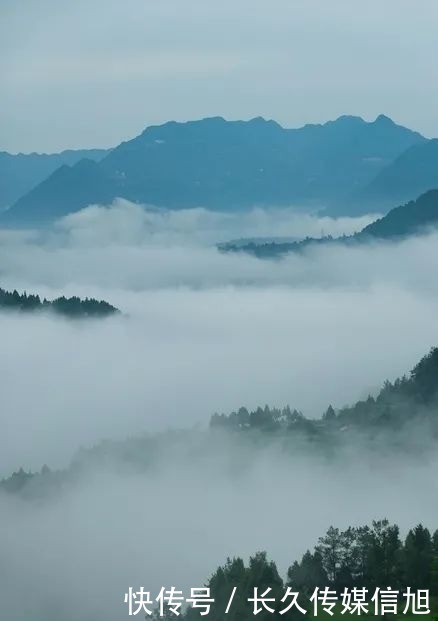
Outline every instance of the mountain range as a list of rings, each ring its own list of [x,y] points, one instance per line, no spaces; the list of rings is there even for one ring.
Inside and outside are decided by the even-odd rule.
[[[413,199],[423,193],[428,189],[438,188],[438,139],[431,139],[414,144],[380,172],[367,186],[353,196],[351,201],[359,210],[364,211],[377,204],[381,212],[385,212],[396,204]]]
[[[296,129],[285,129],[275,122],[258,117],[249,121],[230,121],[217,117],[181,123],[172,121],[159,126],[148,127],[138,136],[117,146],[110,151],[66,152],[52,156],[3,154],[0,158],[0,206],[10,206],[0,221],[6,224],[45,223],[95,203],[108,203],[118,196],[134,202],[172,209],[199,207],[220,210],[234,210],[260,206],[299,206],[324,210],[333,215],[386,211],[401,201],[416,198],[420,193],[438,186],[438,140],[429,140],[418,133],[396,124],[386,116],[380,115],[371,123],[359,117],[344,116],[324,124],[312,124]]]
[[[94,161],[98,161],[108,154],[108,150],[100,149],[90,149],[88,150],[67,150],[60,153],[50,154],[40,154],[36,153],[24,154],[12,154],[5,152],[0,152],[0,210],[11,206],[22,196],[26,194],[43,181],[62,165],[71,166],[86,157]]]

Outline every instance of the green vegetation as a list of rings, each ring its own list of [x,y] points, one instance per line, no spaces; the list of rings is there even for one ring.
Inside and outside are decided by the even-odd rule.
[[[89,298],[82,300],[78,297],[74,296],[69,298],[63,296],[51,301],[45,299],[41,300],[39,296],[25,293],[19,294],[16,290],[9,292],[0,287],[0,310],[15,310],[28,312],[33,311],[49,310],[61,315],[73,318],[96,317],[106,317],[120,311],[106,301]]]
[[[412,591],[427,589],[431,595],[430,604],[431,614],[425,618],[433,618],[436,605],[438,582],[435,568],[438,562],[438,530],[432,535],[429,530],[420,524],[410,530],[403,542],[400,537],[399,527],[385,519],[372,522],[371,526],[351,527],[341,530],[332,526],[319,540],[313,551],[307,550],[300,561],[294,561],[287,571],[286,580],[282,579],[274,562],[268,559],[265,552],[259,552],[250,558],[247,566],[241,558],[228,559],[226,563],[215,571],[207,582],[211,596],[214,600],[209,617],[213,621],[222,621],[233,588],[238,587],[227,617],[231,621],[243,621],[253,618],[253,604],[247,600],[254,597],[254,588],[258,589],[259,595],[270,589],[267,595],[276,601],[267,603],[275,612],[264,610],[256,616],[263,620],[284,618],[280,611],[285,609],[291,600],[281,601],[288,587],[299,594],[298,603],[311,617],[314,613],[313,604],[310,600],[315,590],[329,588],[335,592],[338,599],[333,616],[323,611],[321,603],[318,604],[318,614],[326,618],[339,619],[357,615],[345,610],[345,601],[341,594],[354,588],[367,590],[365,604],[369,613],[361,616],[385,618],[379,605],[372,598],[377,589],[391,589],[398,592],[397,603],[398,617],[408,619],[412,610],[410,605],[406,615],[403,614],[407,601],[403,595],[410,586]],[[285,618],[305,618],[303,613],[293,606]],[[200,618],[199,610],[187,609],[185,617],[188,621]]]
[[[147,434],[122,441],[106,441],[95,447],[80,452],[67,470],[55,472],[44,466],[39,473],[25,472],[22,468],[0,483],[0,493],[17,494],[29,500],[60,494],[82,476],[89,477],[94,464],[137,473],[151,468],[155,473],[162,465],[178,469],[178,459],[186,460],[200,468],[204,467],[203,459],[226,454],[226,467],[231,474],[243,468],[274,440],[273,448],[295,452],[303,438],[306,455],[311,455],[311,446],[319,457],[343,445],[351,447],[358,438],[372,441],[369,445],[376,446],[379,434],[383,434],[385,449],[389,452],[388,440],[402,438],[403,459],[407,459],[407,449],[413,441],[412,429],[418,429],[424,424],[435,452],[437,438],[438,348],[433,348],[413,369],[409,375],[393,382],[386,382],[378,395],[337,410],[329,405],[319,420],[309,420],[299,411],[286,407],[282,409],[265,407],[252,411],[242,408],[228,415],[213,414],[209,430],[166,431],[160,434]],[[246,562],[241,558],[231,558],[215,570],[206,583],[214,600],[209,617],[213,621],[245,621],[254,618],[252,604],[247,599],[254,596],[254,587],[261,594],[270,588],[269,597],[274,597],[274,613],[263,610],[256,616],[263,621],[274,618],[305,619],[302,613],[294,609],[283,615],[279,614],[288,602],[280,603],[287,587],[300,594],[298,602],[312,617],[313,607],[310,598],[316,589],[331,588],[338,598],[333,617],[327,613],[317,614],[325,619],[345,619],[350,613],[342,613],[344,589],[367,588],[368,617],[415,619],[417,615],[400,613],[407,606],[403,594],[409,586],[412,590],[429,589],[431,594],[431,614],[422,618],[436,619],[438,612],[438,530],[432,532],[422,524],[416,525],[401,539],[399,527],[383,519],[364,526],[350,526],[343,530],[332,525],[319,540],[313,550],[307,550],[299,560],[292,559],[284,579],[274,563],[264,552],[258,552]],[[399,615],[375,615],[373,596],[377,588],[399,591]],[[201,616],[198,608],[188,608],[180,618],[185,621],[193,621]],[[234,586],[238,589],[227,617],[224,613]],[[275,528],[275,515],[272,522],[266,528]]]
[[[400,452],[404,458],[420,459],[430,451],[436,451],[438,440],[438,348],[433,348],[414,368],[409,375],[384,384],[377,397],[371,396],[352,405],[336,409],[329,405],[319,419],[307,419],[302,412],[289,406],[282,408],[259,407],[252,411],[244,407],[228,414],[213,414],[208,429],[171,430],[159,433],[147,433],[123,440],[103,442],[89,449],[81,449],[68,470],[53,473],[45,466],[40,473],[26,472],[22,469],[0,482],[0,492],[20,493],[31,498],[61,488],[66,481],[73,480],[82,472],[88,472],[96,464],[117,463],[120,467],[142,471],[163,466],[179,457],[201,463],[222,455],[226,449],[233,458],[230,462],[236,470],[243,469],[251,456],[271,445],[276,452],[288,455],[299,454],[326,459],[341,458],[342,451],[357,447],[361,449],[354,459],[369,459],[386,454]]]
[[[213,414],[210,423],[210,427],[238,431],[260,430],[272,432],[276,431],[302,433],[314,437],[320,436],[331,437],[353,430],[365,433],[374,438],[379,433],[389,431],[400,431],[406,426],[414,424],[418,427],[424,423],[433,439],[438,439],[437,399],[438,395],[438,348],[435,347],[417,364],[410,374],[392,382],[386,381],[376,397],[371,396],[350,406],[346,406],[336,410],[330,404],[320,419],[308,419],[298,410],[293,410],[288,406],[282,409],[265,407],[250,411],[243,407],[229,414]]]

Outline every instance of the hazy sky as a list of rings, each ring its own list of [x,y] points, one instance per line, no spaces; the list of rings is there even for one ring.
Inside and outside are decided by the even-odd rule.
[[[438,84],[436,67],[438,4],[435,0],[281,0],[222,0],[218,3],[207,0],[76,0],[68,3],[57,0],[2,0],[0,6],[0,73],[2,97],[0,112],[0,151],[50,151],[73,147],[111,146],[140,132],[145,126],[173,119],[181,120],[217,115],[229,118],[249,118],[260,114],[290,126],[323,121],[345,113],[357,114],[371,120],[381,112],[430,136],[438,135]]]

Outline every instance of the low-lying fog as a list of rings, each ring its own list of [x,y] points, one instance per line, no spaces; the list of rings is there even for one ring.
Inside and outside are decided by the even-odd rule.
[[[66,467],[79,446],[91,446],[103,438],[117,438],[173,427],[206,426],[213,411],[228,412],[241,406],[290,404],[310,416],[319,416],[330,402],[336,408],[377,391],[383,381],[407,373],[438,339],[438,286],[433,268],[437,258],[437,235],[366,247],[319,247],[278,262],[263,261],[244,255],[218,253],[213,242],[244,236],[261,237],[351,233],[367,224],[371,218],[333,220],[279,210],[233,216],[197,210],[175,213],[145,212],[139,207],[122,201],[109,208],[93,207],[65,219],[48,232],[0,232],[0,286],[55,297],[62,294],[104,298],[122,310],[124,315],[100,321],[72,322],[47,315],[0,314],[1,347],[0,478],[19,468]],[[287,458],[265,452],[242,477],[234,478],[213,467],[210,473],[189,460],[156,475],[96,475],[55,500],[28,504],[11,497],[0,499],[0,602],[5,602],[8,620],[59,621],[124,618],[123,595],[127,587],[201,586],[212,570],[228,556],[266,549],[283,570],[333,523],[342,527],[385,516],[408,528],[421,520],[433,529],[437,508],[436,463],[416,467],[398,462],[386,463],[384,471],[362,461],[327,467],[301,457]]]

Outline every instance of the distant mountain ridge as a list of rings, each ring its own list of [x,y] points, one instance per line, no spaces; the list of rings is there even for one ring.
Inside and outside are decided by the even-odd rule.
[[[22,196],[27,193],[44,180],[62,165],[72,166],[82,159],[87,158],[94,161],[98,161],[108,154],[109,150],[101,149],[89,149],[87,150],[67,150],[53,154],[38,153],[22,154],[12,154],[5,152],[0,152],[0,209],[4,209],[16,202]]]
[[[409,148],[427,141],[422,135],[396,124],[381,114],[374,122],[367,122],[359,117],[344,116],[324,124],[306,125],[298,129],[285,129],[274,121],[259,117],[248,121],[227,121],[221,117],[179,123],[174,121],[146,128],[137,138],[122,143],[94,165],[77,163],[69,168],[55,171],[39,185],[20,198],[4,216],[6,222],[31,222],[50,221],[94,203],[107,203],[118,196],[135,202],[177,209],[203,206],[210,209],[225,210],[245,209],[256,205],[266,207],[299,204],[320,208],[344,199],[368,184],[388,165]]]
[[[398,203],[411,200],[430,189],[438,187],[438,139],[433,139],[415,144],[402,154],[386,167],[364,188],[352,197],[352,204],[361,211],[366,210],[371,206],[379,206],[383,212]]]
[[[0,221],[19,223],[37,224],[41,222],[48,222],[54,219],[67,215],[93,203],[110,203],[113,199],[116,185],[92,159],[81,159],[72,166],[63,165],[16,203],[16,206],[4,213]]]
[[[359,238],[372,237],[381,239],[402,238],[414,234],[426,232],[431,228],[438,226],[438,189],[434,189],[423,194],[416,200],[400,206],[393,209],[385,216],[369,224],[359,233],[354,237]]]

